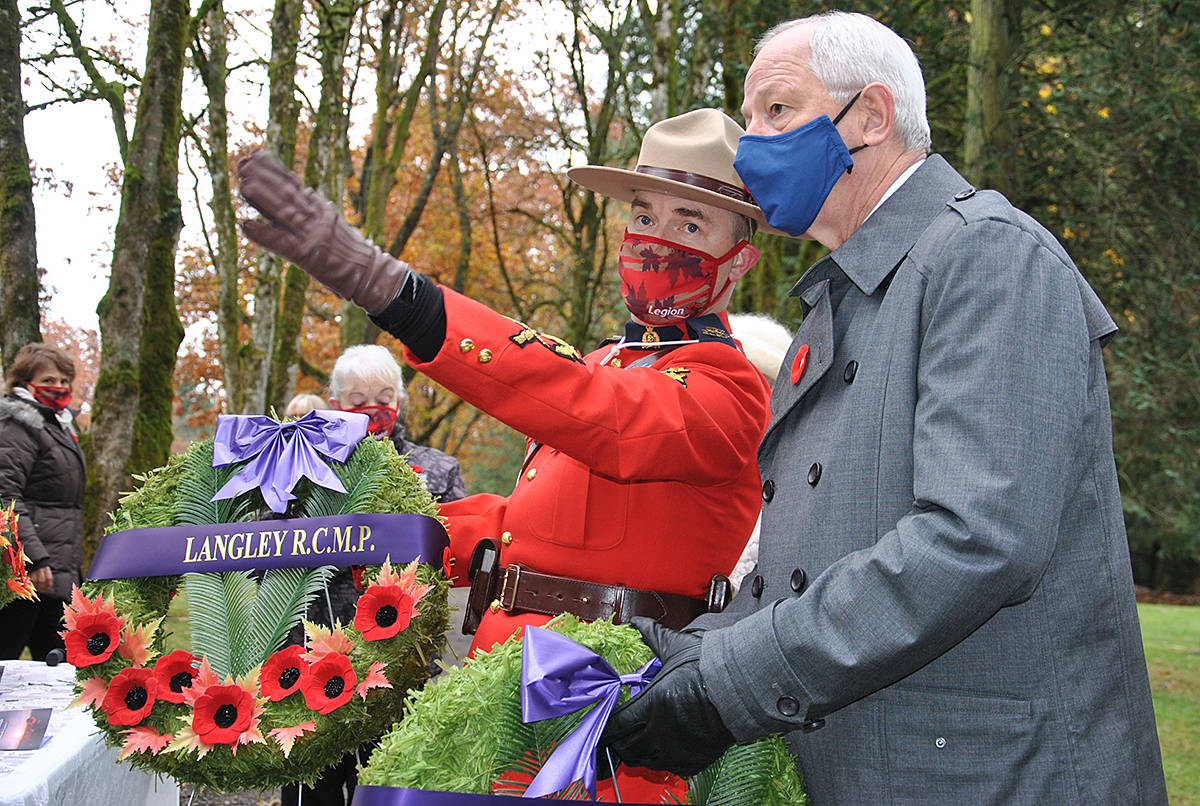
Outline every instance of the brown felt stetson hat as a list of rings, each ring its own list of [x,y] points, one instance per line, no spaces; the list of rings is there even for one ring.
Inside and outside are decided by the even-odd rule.
[[[568,170],[568,177],[579,185],[608,197],[630,202],[636,190],[659,192],[729,210],[754,220],[766,232],[777,232],[766,224],[762,213],[733,167],[739,138],[745,132],[738,123],[717,109],[706,108],[696,110],[658,122],[647,130],[643,139],[636,167],[632,170],[605,166],[580,166]]]

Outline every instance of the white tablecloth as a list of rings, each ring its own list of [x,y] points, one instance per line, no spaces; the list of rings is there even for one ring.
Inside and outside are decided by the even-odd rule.
[[[89,712],[81,708],[65,709],[73,698],[74,667],[65,663],[51,668],[40,662],[0,660],[4,670],[0,683],[0,710],[49,707],[54,708],[41,748],[28,751],[0,751],[0,806],[178,806],[179,786],[169,778],[160,778],[117,761],[118,749],[107,747]]]

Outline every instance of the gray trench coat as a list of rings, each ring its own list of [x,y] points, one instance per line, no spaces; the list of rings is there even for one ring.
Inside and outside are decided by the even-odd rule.
[[[702,675],[724,721],[739,740],[774,730],[788,733],[816,804],[1163,804],[1166,797],[1117,483],[1102,347],[1117,328],[1063,249],[1046,230],[995,192],[976,191],[940,157],[931,157],[840,248],[811,268],[793,290],[807,311],[774,389],[771,423],[759,453],[764,503],[759,565],[725,614],[703,617]],[[798,384],[788,374],[803,344],[810,352]]]

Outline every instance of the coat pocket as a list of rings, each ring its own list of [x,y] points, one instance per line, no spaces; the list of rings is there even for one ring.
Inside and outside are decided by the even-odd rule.
[[[1064,782],[1064,759],[1057,745],[1062,736],[1047,714],[1041,713],[1033,702],[1020,699],[893,687],[878,694],[882,702],[884,739],[892,804],[954,803],[958,804],[1073,803]]]

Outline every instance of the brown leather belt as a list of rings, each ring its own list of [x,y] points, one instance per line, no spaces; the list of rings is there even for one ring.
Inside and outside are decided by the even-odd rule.
[[[464,634],[474,634],[485,608],[494,612],[501,610],[512,613],[528,612],[551,615],[569,612],[586,621],[592,621],[610,618],[616,623],[625,623],[635,616],[646,616],[675,629],[681,629],[704,612],[718,612],[724,608],[731,590],[728,579],[721,574],[713,577],[708,600],[540,573],[520,564],[498,566],[498,554],[492,541],[481,541],[472,560],[471,577],[472,585],[463,627]]]

